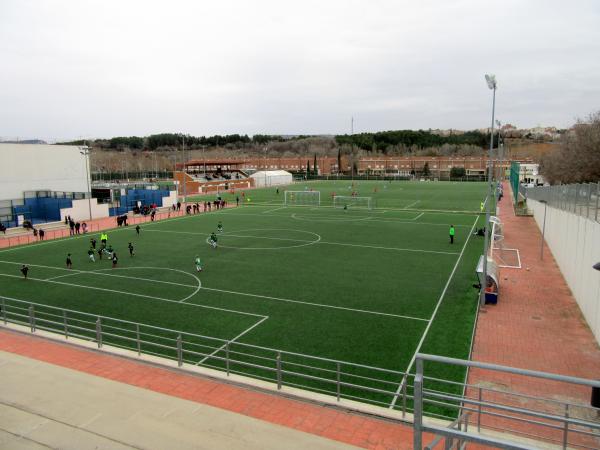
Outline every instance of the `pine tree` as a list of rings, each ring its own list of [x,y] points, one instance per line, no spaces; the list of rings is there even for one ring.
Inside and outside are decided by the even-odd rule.
[[[318,170],[317,161],[316,152],[314,155],[313,172],[314,175],[318,175]]]
[[[338,149],[337,163],[338,167],[338,173],[342,173],[341,158],[341,150],[339,147]]]

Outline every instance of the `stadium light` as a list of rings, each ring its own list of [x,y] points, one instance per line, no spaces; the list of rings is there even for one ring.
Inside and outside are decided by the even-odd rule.
[[[91,198],[90,176],[89,171],[89,159],[90,147],[84,145],[80,147],[80,154],[85,157],[86,177],[87,188],[88,192],[88,200],[89,220],[92,221]],[[85,145],[85,140],[84,143]]]
[[[491,201],[494,197],[492,186],[492,163],[493,141],[495,118],[495,96],[497,87],[497,83],[494,75],[485,74],[485,77],[489,90],[490,88],[493,92],[491,126],[490,144],[488,156],[488,194],[485,202],[486,206],[486,214],[484,242],[483,275],[484,285],[480,291],[480,304],[485,305],[485,289],[487,286],[487,260],[489,241],[489,229]]]

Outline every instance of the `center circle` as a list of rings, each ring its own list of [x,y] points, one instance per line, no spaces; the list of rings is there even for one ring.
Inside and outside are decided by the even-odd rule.
[[[316,244],[321,240],[321,236],[316,233],[308,231],[295,229],[275,228],[255,228],[251,229],[238,230],[221,233],[217,235],[219,238],[224,237],[218,240],[218,247],[242,250],[274,250],[303,247]],[[256,242],[270,242],[272,246],[257,245],[247,246],[243,241],[252,240]],[[227,237],[232,238],[232,242],[227,243]],[[238,246],[235,242],[237,240],[242,240]],[[223,239],[226,242],[222,244]]]

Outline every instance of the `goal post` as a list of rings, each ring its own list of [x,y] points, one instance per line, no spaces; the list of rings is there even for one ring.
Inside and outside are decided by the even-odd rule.
[[[373,209],[373,201],[372,197],[341,196],[333,196],[333,204],[334,208],[352,208]]]
[[[320,206],[320,191],[284,191],[284,206]]]

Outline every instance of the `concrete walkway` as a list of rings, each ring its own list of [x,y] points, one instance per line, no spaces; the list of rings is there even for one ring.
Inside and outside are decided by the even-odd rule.
[[[124,449],[298,449],[337,450],[356,448],[345,444],[225,410],[102,378],[10,353],[0,351],[0,364],[2,376],[0,387],[0,449],[11,449]]]
[[[195,432],[203,431],[195,439],[202,443],[202,436],[212,430],[218,430],[219,436],[223,441],[223,447],[215,445],[210,448],[347,448],[343,446],[332,447],[329,439],[357,447],[381,450],[412,449],[412,427],[287,398],[149,365],[144,363],[52,341],[36,336],[0,329],[0,356],[9,353],[30,359],[36,368],[28,376],[13,376],[14,386],[9,387],[0,380],[0,400],[29,398],[26,405],[30,410],[52,402],[45,397],[52,394],[56,380],[36,375],[37,368],[54,365],[60,380],[62,374],[81,373],[81,379],[107,381],[96,393],[101,402],[115,403],[117,413],[125,408],[130,398],[129,394],[125,395],[120,387],[123,382],[127,392],[147,391],[158,395],[166,401],[187,400],[196,410],[208,413],[200,422],[197,415],[192,425]],[[260,442],[260,436],[254,436],[257,441],[244,442],[236,430],[241,430],[241,424],[229,429],[216,427],[206,429],[199,426],[203,421],[212,424],[209,413],[224,417],[241,416],[239,423],[253,424],[255,434],[266,434],[260,446],[251,447],[252,442]],[[160,412],[149,416],[161,418],[148,420],[148,433],[160,433],[153,428],[182,431],[176,425],[186,413],[179,414],[177,408],[156,406]],[[77,394],[71,397],[73,404],[63,406],[65,415],[71,408],[82,407]],[[114,427],[129,429],[129,419],[119,415]],[[289,437],[290,441],[268,441],[268,435]],[[309,445],[305,433],[314,435],[316,445]],[[11,390],[19,390],[26,395],[11,397]],[[144,448],[189,448],[183,446],[143,447]],[[37,393],[27,398],[27,389],[35,389]],[[288,427],[291,434],[282,434],[281,427]],[[4,376],[8,366],[3,364],[0,373]],[[93,417],[90,411],[80,417]],[[172,410],[176,411],[163,417],[160,415]],[[98,423],[108,420],[107,413]],[[73,419],[77,414],[65,416]],[[146,445],[146,440],[137,443]],[[207,448],[197,444],[196,448]],[[245,423],[244,418],[253,420]],[[86,421],[74,422],[80,425]],[[0,429],[4,421],[0,419]],[[226,419],[230,424],[234,419]],[[118,435],[110,435],[119,440]],[[304,444],[296,446],[295,442]]]

